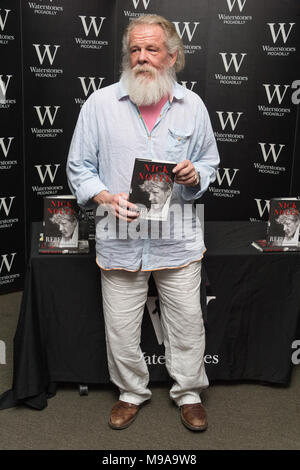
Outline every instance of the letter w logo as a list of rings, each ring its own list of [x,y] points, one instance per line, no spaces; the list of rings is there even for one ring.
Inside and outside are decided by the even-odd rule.
[[[5,98],[6,94],[9,83],[12,76],[13,75],[6,75],[7,79],[6,84],[4,83],[3,78],[2,80],[3,75],[0,75],[0,88],[1,94],[5,100]],[[1,95],[0,97],[1,99]]]
[[[198,83],[195,81],[187,82],[189,81],[181,81],[182,86],[184,86],[186,88],[190,89],[192,92],[195,85],[196,84]],[[191,86],[188,86],[188,83],[191,83]]]
[[[291,85],[283,85],[285,89],[281,95],[280,90],[281,85],[277,84],[274,84],[274,90],[271,96],[270,87],[272,85],[268,84],[263,84],[264,87],[266,92],[269,104],[271,104],[275,95],[277,96],[278,104],[281,104],[283,100],[287,90],[290,86]]]
[[[55,49],[54,53],[52,55],[51,53],[49,47],[50,49],[50,45],[45,45],[44,43],[44,51],[43,55],[41,54],[40,49],[40,44],[33,44],[33,45],[35,48],[40,64],[42,65],[44,61],[46,55],[47,55],[49,62],[52,66],[56,55],[57,51],[60,46],[58,45],[54,45]]]
[[[6,13],[4,20],[3,21],[2,15],[0,12],[0,27],[2,31],[4,31],[5,25],[7,20],[8,14],[11,10],[4,10]],[[0,11],[1,12],[1,8]]]
[[[265,205],[262,209],[261,201],[263,200],[259,199],[255,199],[260,216],[261,217],[263,217],[265,211],[267,208],[267,212],[269,212],[270,204],[270,200],[265,200]]]
[[[230,168],[224,168],[224,172],[222,178],[220,174],[220,169],[217,170],[217,174],[216,175],[219,186],[221,186],[223,182],[224,179],[226,178],[229,188],[230,187],[236,175],[236,173],[240,170],[238,169],[233,169],[234,172],[231,178],[230,175]]]
[[[241,115],[243,114],[242,112],[238,112],[235,121],[234,120],[233,116],[233,112],[227,112],[227,117],[226,121],[224,120],[222,111],[217,111],[217,112],[220,122],[223,131],[227,126],[228,122],[229,122],[232,129],[232,131],[234,131],[236,127]]]
[[[44,123],[46,119],[47,116],[48,118],[50,123],[52,126],[56,117],[57,112],[60,107],[61,106],[55,106],[55,111],[52,115],[50,110],[51,106],[44,106],[44,110],[45,109],[43,116],[40,110],[41,106],[34,106],[34,108],[35,108],[41,125],[44,125]]]
[[[237,1],[239,8],[239,9],[241,13],[243,9],[246,2],[246,0],[244,0],[242,3],[242,0],[227,0],[228,7],[230,12],[231,12],[233,8]]]
[[[278,38],[280,35],[281,34],[283,42],[286,43],[286,42],[295,23],[289,23],[290,26],[288,32],[286,33],[285,27],[286,23],[277,23],[279,26],[276,34],[275,29],[275,27],[274,27],[276,23],[267,23],[270,29],[274,45],[276,43]]]
[[[7,146],[5,145],[4,140],[6,138],[2,137],[0,139],[0,147],[2,150],[5,157],[7,157],[10,147],[11,143],[14,138],[15,137],[8,137],[8,142]]]
[[[147,9],[150,2],[150,0],[143,0],[144,8]],[[139,4],[140,0],[132,0],[133,2],[134,7],[136,10]]]
[[[95,91],[101,88],[104,77],[98,77],[99,79],[98,88],[96,85],[95,81],[96,77],[88,77],[89,79],[89,84],[87,87],[85,82],[86,78],[87,77],[78,77],[81,83],[85,96],[87,96],[90,90],[91,87],[93,91]]]
[[[61,165],[59,164],[55,164],[55,170],[53,174],[51,168],[52,165],[50,163],[49,165],[45,165],[46,169],[43,174],[41,169],[42,165],[35,165],[39,174],[40,179],[43,184],[48,174],[49,177],[52,184],[54,180],[59,166]]]
[[[90,22],[88,27],[86,21],[86,16],[82,16],[78,15],[81,20],[86,36],[88,36],[92,27],[97,38],[101,30],[103,22],[106,18],[107,17],[100,17],[101,21],[99,26],[97,26],[96,21],[97,16],[90,16]]]
[[[262,153],[265,163],[268,159],[271,153],[275,164],[276,163],[278,159],[283,147],[285,147],[285,145],[283,144],[279,144],[279,150],[276,152],[275,146],[277,145],[273,143],[269,143],[269,149],[270,150],[266,151],[266,147],[264,147],[268,144],[265,143],[259,143]]]
[[[185,32],[187,33],[188,38],[191,43],[192,40],[194,35],[197,28],[200,23],[198,22],[194,22],[194,28],[192,32],[191,33],[190,26],[190,22],[183,22],[184,26],[182,32],[180,31],[179,22],[173,22],[175,26],[177,32],[181,39],[182,39]]]
[[[237,53],[230,53],[231,57],[230,61],[228,63],[227,58],[227,53],[218,53],[221,55],[226,73],[228,72],[232,64],[233,63],[236,73],[238,73],[245,56],[248,54],[246,53],[241,53],[241,58],[239,62],[239,64],[236,57],[237,55]]]
[[[2,206],[5,212],[6,216],[10,216],[9,215],[11,208],[13,200],[17,196],[11,196],[10,199],[10,203],[8,204],[6,204],[6,197],[4,197],[0,198],[0,213],[2,208]]]
[[[11,253],[11,259],[10,264],[7,258],[8,256],[8,254],[1,255],[2,259],[2,261],[0,267],[0,275],[2,272],[3,266],[5,265],[8,273],[9,272],[10,272],[15,256],[18,253]]]

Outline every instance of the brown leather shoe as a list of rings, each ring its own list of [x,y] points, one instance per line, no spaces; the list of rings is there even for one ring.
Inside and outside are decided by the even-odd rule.
[[[139,406],[137,405],[122,401],[118,401],[113,407],[111,411],[109,422],[109,426],[114,429],[124,429],[128,427],[135,419],[139,410]]]
[[[207,429],[208,424],[205,409],[201,403],[197,403],[193,404],[188,404],[181,406],[181,419],[184,425],[189,429],[195,431],[203,431]]]

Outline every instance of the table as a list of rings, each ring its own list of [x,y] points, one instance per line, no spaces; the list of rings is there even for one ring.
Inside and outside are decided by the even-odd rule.
[[[288,385],[291,373],[292,342],[299,337],[298,323],[300,307],[300,253],[261,253],[251,246],[251,241],[264,237],[266,226],[261,222],[206,222],[205,227],[205,241],[207,249],[204,262],[206,276],[202,285],[207,290],[206,347],[205,358],[207,374],[210,381],[219,380],[233,381],[252,380],[284,385]],[[12,389],[0,396],[0,409],[23,404],[39,409],[47,407],[47,398],[54,395],[56,382],[93,383],[109,383],[107,364],[100,284],[100,273],[95,261],[94,250],[88,255],[39,255],[38,250],[38,238],[41,225],[35,222],[32,227],[31,251],[17,329],[14,339],[14,369]],[[150,382],[170,380],[164,364],[164,349],[157,326],[158,313],[151,314],[155,307],[155,286],[152,281],[149,288],[149,296],[142,326],[142,348],[149,368]]]

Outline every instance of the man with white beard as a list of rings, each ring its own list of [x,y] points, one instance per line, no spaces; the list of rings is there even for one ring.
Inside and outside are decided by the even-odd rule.
[[[182,423],[191,430],[202,431],[207,428],[206,412],[201,402],[200,392],[209,386],[204,366],[205,334],[200,303],[201,260],[205,251],[200,224],[192,201],[201,197],[215,178],[219,157],[207,110],[199,96],[176,83],[176,73],[184,67],[184,52],[182,43],[173,24],[158,15],[145,15],[130,22],[123,38],[123,71],[119,82],[93,93],[82,108],[73,137],[68,157],[67,172],[70,187],[80,205],[96,207],[96,259],[100,268],[108,363],[110,379],[120,390],[119,400],[111,410],[109,425],[114,429],[124,429],[134,421],[141,406],[152,397],[148,387],[149,373],[140,347],[141,325],[147,294],[149,277],[152,272],[158,290],[167,369],[174,382],[169,396],[179,406]],[[120,237],[116,231],[109,233],[104,223],[107,209],[122,224],[132,228],[138,220],[138,209],[127,199],[135,157],[176,162],[174,186],[169,208],[180,207],[184,224],[190,222],[192,227],[197,229],[197,236],[189,230],[181,237],[174,236],[174,220],[168,219],[171,229],[169,238],[149,236],[145,239],[128,236]]]

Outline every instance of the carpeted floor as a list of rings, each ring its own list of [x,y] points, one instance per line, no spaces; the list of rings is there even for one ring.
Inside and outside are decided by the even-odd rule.
[[[131,427],[122,431],[114,431],[107,426],[109,411],[119,396],[114,386],[96,386],[90,387],[88,396],[79,396],[76,384],[61,384],[55,397],[48,401],[48,407],[42,411],[36,411],[23,407],[0,411],[0,450],[17,449],[70,449],[119,450],[144,449],[148,450],[249,449],[300,449],[300,367],[295,365],[290,386],[286,388],[248,383],[230,384],[212,384],[202,397],[208,414],[209,428],[205,433],[195,433],[183,427],[180,421],[179,410],[173,405],[168,396],[168,386],[164,384],[150,386],[153,392],[152,401],[140,410],[138,418]],[[17,322],[22,292],[0,296],[0,340],[6,343],[6,364],[0,364],[0,394],[10,388],[12,377],[12,354],[13,338]]]

